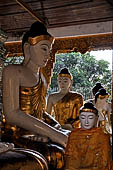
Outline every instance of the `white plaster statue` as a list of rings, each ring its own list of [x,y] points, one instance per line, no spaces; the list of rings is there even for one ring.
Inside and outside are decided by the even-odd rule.
[[[45,67],[47,63],[50,58],[50,50],[52,47],[53,38],[47,31],[45,27],[42,23],[35,22],[31,27],[29,31],[24,35],[22,44],[23,46],[23,51],[25,59],[22,65],[9,65],[3,69],[3,108],[6,120],[7,123],[15,125],[18,127],[25,129],[35,134],[39,134],[43,136],[48,137],[53,141],[62,145],[65,147],[67,142],[67,138],[68,138],[66,134],[58,130],[43,122],[42,118],[37,111],[40,106],[37,104],[35,108],[35,110],[32,106],[36,101],[33,100],[33,95],[24,99],[23,95],[28,92],[26,90],[22,92],[21,91],[21,96],[23,101],[24,102],[20,103],[20,92],[24,87],[26,87],[32,91],[32,89],[38,86],[37,94],[41,96],[45,92],[38,94],[39,87],[45,86],[46,79],[45,81],[44,76],[40,71],[40,67],[41,68]],[[27,104],[23,103],[26,102]]]

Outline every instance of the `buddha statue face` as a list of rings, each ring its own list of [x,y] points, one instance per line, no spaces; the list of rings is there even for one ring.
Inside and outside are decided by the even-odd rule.
[[[31,58],[32,62],[38,65],[38,67],[45,67],[50,57],[50,53],[51,43],[49,40],[43,40],[34,45],[30,45],[30,52],[32,57]]]
[[[94,113],[90,112],[81,112],[79,116],[79,117],[81,124],[81,128],[86,129],[90,129],[96,126],[97,121],[98,117],[98,115],[97,117]]]
[[[72,83],[72,82],[69,77],[63,76],[64,77],[60,76],[58,78],[58,85],[60,90],[66,90],[70,89],[70,87]]]
[[[29,62],[33,64],[31,65],[35,65],[35,67],[45,67],[49,58],[50,58],[50,49],[53,43],[54,43],[54,39],[47,31],[47,29],[43,23],[37,21],[33,23],[30,28],[24,35],[22,41],[22,49],[24,56],[24,60],[23,65],[25,65],[29,63]]]

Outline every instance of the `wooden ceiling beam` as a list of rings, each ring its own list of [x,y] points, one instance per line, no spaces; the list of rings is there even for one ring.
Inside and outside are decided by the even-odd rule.
[[[18,4],[19,3],[27,12],[28,10],[28,14],[29,13],[38,21],[42,23],[44,23],[44,21],[41,16],[33,11],[24,1],[20,0],[16,0]]]

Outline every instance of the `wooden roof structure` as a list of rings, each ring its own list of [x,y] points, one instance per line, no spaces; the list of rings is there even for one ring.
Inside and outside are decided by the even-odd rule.
[[[37,16],[47,23],[48,30],[56,37],[55,43],[53,49],[53,55],[57,52],[67,52],[74,51],[84,53],[91,50],[109,49],[113,49],[113,33],[112,35],[113,27],[113,0],[56,0],[0,0],[0,31],[3,30],[8,37],[4,45],[7,52],[7,56],[22,56],[21,41],[22,37],[24,33],[28,30],[32,23],[37,20]],[[31,10],[26,10],[23,6],[18,3],[18,1],[23,2],[26,7]],[[5,39],[5,37],[0,37],[0,41],[1,43],[1,38]],[[0,63],[2,68],[3,63]],[[99,31],[98,27],[101,27]],[[2,71],[0,71],[0,74],[2,74]],[[88,25],[90,27],[87,29]],[[97,28],[97,32],[95,31]]]
[[[0,0],[0,29],[2,29],[8,36],[10,41],[15,40],[19,40],[23,33],[28,30],[30,26],[36,19],[33,15],[39,16],[45,21],[48,23],[48,29],[56,29],[62,27],[72,26],[79,25],[97,23],[111,21],[113,21],[113,0],[62,0],[64,1],[58,0],[22,0],[25,5],[26,5],[32,10],[33,14],[30,13],[17,2],[17,0]]]

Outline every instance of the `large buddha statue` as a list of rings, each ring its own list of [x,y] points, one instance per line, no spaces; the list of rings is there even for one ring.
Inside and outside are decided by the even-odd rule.
[[[50,155],[54,155],[57,151],[61,156],[60,158],[62,159],[62,148],[66,147],[67,139],[67,131],[63,132],[56,129],[53,126],[57,124],[57,122],[50,115],[45,112],[45,98],[47,90],[48,80],[47,81],[48,76],[47,72],[49,67],[47,68],[48,61],[51,60],[50,51],[52,47],[53,41],[53,37],[48,33],[46,28],[43,24],[39,22],[35,22],[25,34],[22,41],[22,46],[24,57],[24,62],[19,65],[9,65],[4,68],[3,73],[3,112],[2,137],[2,141],[14,142],[15,146],[20,147],[29,148],[34,150],[36,149],[42,153],[44,153],[49,162],[54,162],[58,161],[55,156],[51,157]],[[46,148],[46,143],[50,141],[60,145],[58,149],[54,144],[51,150],[50,142]],[[60,165],[57,163],[58,167],[63,165]],[[38,145],[36,144],[38,140]]]
[[[98,111],[95,106],[91,103],[85,103],[83,107],[80,108],[80,115],[79,115],[81,126],[80,128],[76,128],[70,133],[69,137],[68,142],[65,153],[65,170],[90,170],[111,170],[111,162],[112,164],[111,156],[111,152],[110,139],[108,134],[105,134],[102,128],[97,128],[96,126],[98,118]]]
[[[58,81],[59,91],[57,92],[55,92],[49,95],[47,103],[47,112],[52,115],[53,115],[55,119],[59,122],[62,128],[70,130],[72,130],[74,126],[75,127],[79,126],[79,122],[77,122],[79,118],[79,110],[80,108],[83,104],[83,99],[82,95],[76,92],[72,91],[72,83],[73,79],[71,74],[67,68],[63,68],[58,75]]]

